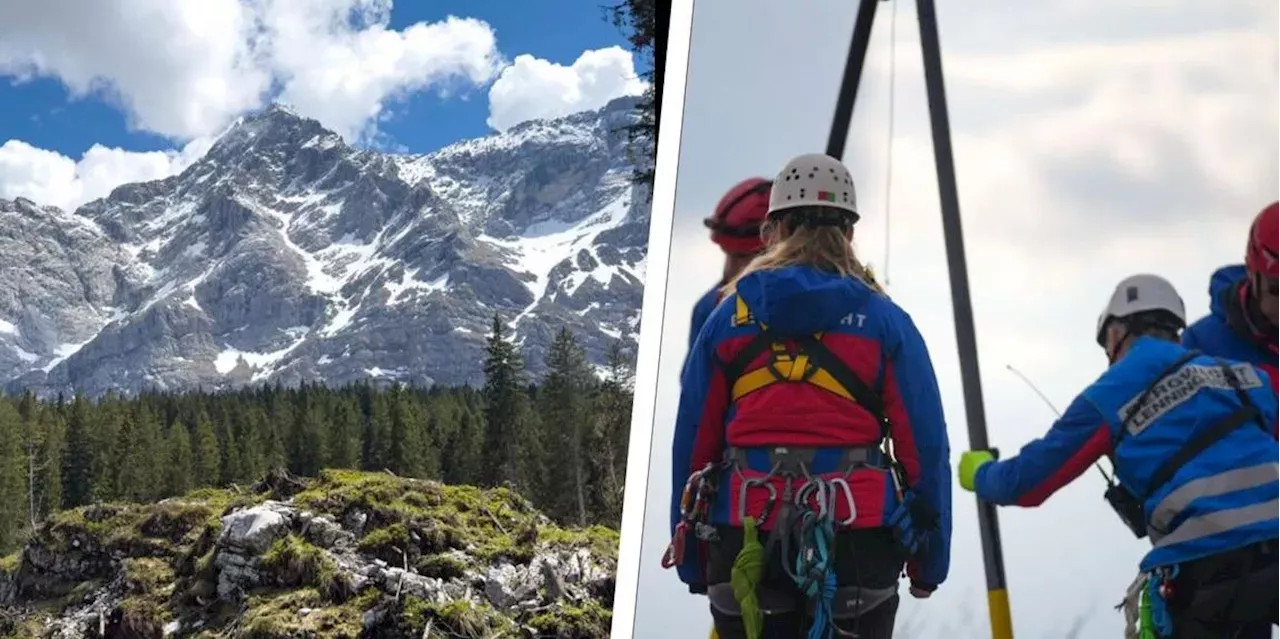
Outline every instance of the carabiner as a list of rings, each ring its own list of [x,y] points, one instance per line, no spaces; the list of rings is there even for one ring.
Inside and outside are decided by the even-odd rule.
[[[667,547],[662,559],[662,568],[669,569],[680,564],[684,559],[685,539],[688,533],[688,529],[687,522],[681,521],[676,527],[675,533]]]
[[[816,496],[817,513],[820,518],[825,518],[828,514],[828,510],[826,482],[819,478],[811,478],[808,482],[801,486],[795,496],[795,506],[802,510],[812,510],[809,505],[810,498]]]
[[[738,496],[738,520],[741,521],[748,515],[747,510],[747,495],[748,491],[752,486],[759,485],[768,486],[771,490],[771,494],[776,494],[776,489],[773,489],[767,478],[744,478],[741,481]]]
[[[837,523],[843,526],[851,526],[857,518],[857,510],[855,501],[851,487],[846,478],[840,477],[831,480],[827,483],[832,487],[831,500],[831,509],[833,518],[837,511],[836,506],[836,500],[840,492],[842,492],[849,510],[849,514],[847,518],[842,520]]]
[[[767,521],[770,516],[778,498],[778,492],[776,486],[767,482],[762,485],[767,489],[769,496],[757,522],[757,526],[763,526]]]

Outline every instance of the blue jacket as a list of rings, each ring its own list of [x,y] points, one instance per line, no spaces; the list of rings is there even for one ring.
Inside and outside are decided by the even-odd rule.
[[[824,331],[823,343],[870,386],[880,389],[886,415],[891,419],[895,451],[916,494],[939,514],[939,526],[929,537],[926,549],[908,563],[909,576],[919,583],[937,586],[946,580],[949,564],[951,521],[951,487],[948,437],[936,378],[924,341],[906,311],[858,280],[804,267],[794,267],[751,273],[738,283],[738,292],[717,305],[699,332],[685,367],[672,452],[671,532],[679,521],[680,496],[691,472],[722,459],[727,446],[758,451],[774,446],[798,446],[819,448],[812,470],[817,475],[837,468],[840,448],[873,445],[880,439],[880,423],[850,400],[806,383],[777,383],[733,402],[719,361],[730,361],[760,330],[756,324],[734,325],[739,295],[758,321],[787,337]],[[860,482],[850,481],[857,509],[856,527],[880,527],[898,502],[891,479],[883,471],[867,470],[877,476]],[[731,469],[721,477],[719,494],[710,514],[711,523],[736,525],[737,478]],[[703,584],[702,566],[691,550],[679,567],[680,579],[689,584]],[[750,459],[751,471],[768,472],[768,459]]]
[[[720,289],[723,283],[708,291],[698,300],[694,307],[690,325],[689,348],[691,351],[701,329],[716,307],[719,301]]]
[[[1166,484],[1157,488],[1143,501],[1153,548],[1140,563],[1144,571],[1220,553],[1277,537],[1277,459],[1280,449],[1270,431],[1277,418],[1277,398],[1265,373],[1250,365],[1198,355],[1160,383],[1120,441],[1121,414],[1172,365],[1190,351],[1178,344],[1144,336],[1135,341],[1128,353],[1074,400],[1046,436],[1024,446],[1016,457],[981,466],[975,476],[975,490],[980,499],[1000,505],[1037,506],[1104,455],[1111,455],[1118,481],[1136,496],[1143,497],[1155,472],[1197,432],[1210,428],[1241,406],[1235,392],[1220,379],[1218,360],[1231,364],[1253,404],[1262,412],[1262,420],[1242,425],[1192,459]],[[1214,487],[1190,497],[1180,489],[1195,483]]]
[[[1277,373],[1276,333],[1264,331],[1255,335],[1255,331],[1249,327],[1241,301],[1239,291],[1247,276],[1245,266],[1235,265],[1219,269],[1212,276],[1209,289],[1210,299],[1210,314],[1200,319],[1187,328],[1183,334],[1183,344],[1188,348],[1202,351],[1208,355],[1251,363],[1263,369],[1271,378],[1273,391],[1280,378]]]

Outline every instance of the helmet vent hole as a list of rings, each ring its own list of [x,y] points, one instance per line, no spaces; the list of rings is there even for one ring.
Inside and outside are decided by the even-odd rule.
[[[801,188],[799,192],[799,197],[803,198],[804,196],[805,198],[805,189]]]

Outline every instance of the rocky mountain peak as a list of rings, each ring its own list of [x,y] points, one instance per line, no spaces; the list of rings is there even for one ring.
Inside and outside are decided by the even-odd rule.
[[[319,381],[340,384],[364,378],[415,383],[480,383],[485,332],[495,312],[509,322],[536,374],[555,328],[569,327],[599,364],[613,339],[633,345],[638,328],[649,205],[631,183],[624,132],[632,102],[623,99],[591,112],[530,123],[423,155],[396,155],[354,149],[316,122],[278,104],[244,117],[224,133],[206,155],[181,174],[158,181],[126,185],[70,214],[25,200],[0,203],[0,215],[42,218],[0,228],[0,271],[18,276],[0,278],[0,376],[11,390],[30,388],[43,392],[213,388],[249,383]]]

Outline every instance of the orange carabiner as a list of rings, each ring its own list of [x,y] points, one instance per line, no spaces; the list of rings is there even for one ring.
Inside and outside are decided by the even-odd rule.
[[[664,553],[662,561],[662,568],[668,569],[678,565],[683,561],[685,550],[685,540],[687,536],[688,530],[687,522],[680,522],[677,526],[674,534]]]

